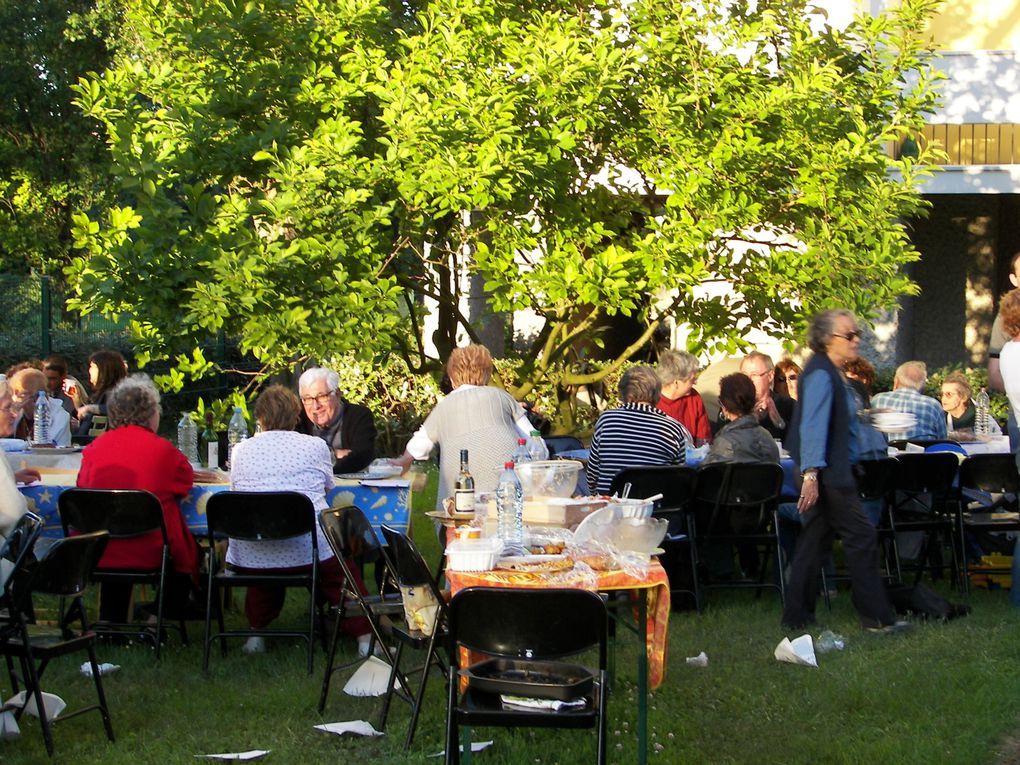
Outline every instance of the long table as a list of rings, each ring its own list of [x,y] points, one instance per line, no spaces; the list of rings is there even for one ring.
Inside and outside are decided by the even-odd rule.
[[[638,762],[644,765],[647,760],[647,710],[649,685],[654,689],[662,685],[665,675],[668,625],[670,612],[670,589],[667,575],[660,563],[654,558],[640,576],[621,570],[595,572],[596,577],[593,589],[590,576],[574,575],[569,571],[552,574],[533,572],[518,572],[498,570],[479,572],[446,571],[452,594],[468,587],[533,587],[538,588],[557,587],[591,589],[601,592],[625,591],[630,594],[635,610],[636,632],[646,650],[638,651],[637,675],[638,687]]]
[[[363,511],[375,530],[378,538],[383,543],[380,528],[384,523],[407,533],[410,520],[411,494],[408,481],[403,479],[391,479],[375,481],[336,478],[336,485],[327,495],[327,500],[332,508],[355,505]],[[55,538],[63,536],[57,505],[59,494],[74,486],[74,470],[63,475],[50,473],[43,477],[52,482],[19,488],[29,500],[30,508],[44,519],[44,536]],[[229,489],[229,482],[206,484],[195,484],[181,503],[181,511],[190,530],[197,536],[207,534],[206,505],[213,494]]]

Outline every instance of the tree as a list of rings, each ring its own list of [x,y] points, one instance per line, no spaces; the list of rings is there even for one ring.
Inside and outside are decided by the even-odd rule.
[[[370,0],[214,0],[207,2],[135,0],[128,24],[141,42],[135,52],[77,89],[82,110],[103,123],[125,203],[101,219],[80,215],[75,230],[82,256],[73,268],[81,309],[133,313],[136,334],[147,355],[180,354],[213,330],[233,334],[270,369],[304,356],[400,351],[415,370],[429,367],[422,338],[423,297],[437,303],[439,357],[465,335],[474,338],[486,313],[531,310],[542,320],[537,335],[524,339],[519,379],[506,381],[518,397],[539,385],[570,386],[595,382],[618,367],[668,318],[691,323],[693,348],[735,347],[749,325],[791,337],[820,306],[848,305],[866,317],[915,289],[899,268],[916,256],[900,220],[923,210],[913,185],[928,169],[932,150],[895,161],[885,149],[916,131],[935,100],[921,36],[934,0],[905,0],[896,10],[834,30],[804,0],[712,1],[697,3],[442,0],[423,6],[379,4]],[[618,313],[638,315],[646,331],[600,371],[582,368],[585,342],[598,342],[599,322]],[[485,281],[486,310],[467,315],[461,308],[468,276]],[[181,368],[202,371],[205,360],[194,356]]]
[[[23,273],[31,269],[62,278],[62,269],[70,262],[72,213],[103,205],[105,198],[104,172],[109,160],[102,141],[96,134],[97,125],[72,104],[71,86],[90,70],[101,70],[109,63],[117,13],[112,0],[56,0],[23,0],[0,3],[0,28],[5,31],[0,43],[0,270]]]

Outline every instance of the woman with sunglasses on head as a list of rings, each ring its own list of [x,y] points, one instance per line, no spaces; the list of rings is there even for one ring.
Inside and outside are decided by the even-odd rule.
[[[775,374],[773,388],[774,393],[787,396],[794,400],[798,399],[797,381],[802,370],[795,362],[790,359],[782,359],[775,366]]]

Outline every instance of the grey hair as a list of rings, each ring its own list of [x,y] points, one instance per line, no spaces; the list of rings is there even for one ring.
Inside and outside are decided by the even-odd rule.
[[[808,329],[807,338],[807,344],[814,353],[824,353],[836,329],[836,323],[838,318],[848,318],[857,323],[854,313],[846,309],[829,309],[818,313],[814,316]]]
[[[766,371],[772,371],[774,368],[774,362],[771,356],[760,351],[755,350],[748,353],[742,360],[740,365],[742,370],[745,363],[757,359],[762,360],[765,366]]]
[[[147,427],[153,415],[160,411],[160,395],[153,382],[147,375],[139,373],[123,378],[110,391],[107,403],[107,411],[111,428],[133,425]]]
[[[661,396],[661,386],[658,377],[652,368],[643,365],[631,367],[622,375],[619,385],[619,393],[621,400],[625,403],[647,403],[656,404]]]
[[[660,356],[656,372],[662,385],[667,385],[677,380],[684,381],[691,379],[698,372],[698,361],[693,355],[686,351],[666,350]]]
[[[923,390],[925,384],[927,379],[927,369],[925,363],[921,361],[907,361],[899,366],[895,373],[895,380],[902,387],[912,389],[919,392]]]
[[[338,390],[339,386],[339,377],[338,373],[331,369],[319,367],[312,367],[303,372],[298,381],[298,388],[299,392],[303,392],[317,382],[325,380],[328,390]]]

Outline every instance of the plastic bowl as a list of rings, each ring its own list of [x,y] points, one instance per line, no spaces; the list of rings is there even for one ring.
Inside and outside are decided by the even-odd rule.
[[[646,518],[651,516],[654,508],[654,501],[639,499],[626,499],[618,498],[610,501],[610,505],[620,508],[621,516],[631,518]]]
[[[653,552],[658,548],[666,534],[668,527],[668,519],[624,517],[619,520],[613,535],[613,544],[622,552],[629,551],[647,554]]]
[[[582,466],[581,462],[570,460],[550,460],[546,461],[525,462],[516,466],[515,470],[522,485],[525,497],[571,497],[576,488],[579,472]]]

